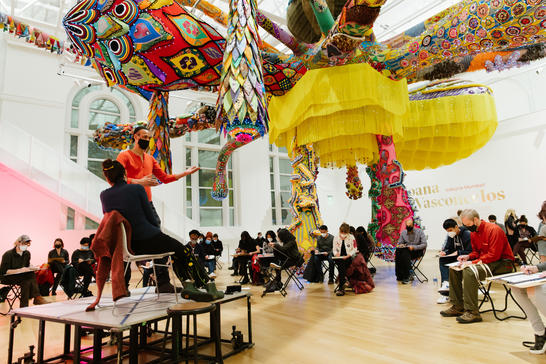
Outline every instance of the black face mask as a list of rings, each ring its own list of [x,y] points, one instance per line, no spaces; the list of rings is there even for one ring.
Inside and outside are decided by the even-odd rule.
[[[407,230],[408,232],[412,232],[413,230],[413,226],[407,226]]]
[[[477,227],[476,225],[472,225],[470,226],[466,226],[469,231],[471,232],[475,232],[477,231]]]
[[[149,140],[139,139],[138,142],[139,147],[144,150],[147,150],[149,146]]]
[[[60,247],[61,249],[61,245],[59,244],[55,244],[55,248],[59,249]]]

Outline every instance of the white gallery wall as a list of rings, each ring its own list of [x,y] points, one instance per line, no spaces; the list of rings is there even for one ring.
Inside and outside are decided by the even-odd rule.
[[[466,77],[490,84],[495,94],[500,122],[498,130],[490,143],[469,158],[435,170],[407,171],[406,186],[413,191],[421,206],[419,213],[427,230],[431,249],[439,249],[444,237],[441,225],[444,219],[454,214],[458,208],[469,207],[475,208],[484,216],[494,212],[501,220],[506,208],[515,208],[518,214],[526,214],[533,226],[538,224],[536,216],[540,203],[546,199],[545,183],[546,131],[546,81],[544,72],[538,75],[533,64],[530,71],[518,70],[492,74],[479,73]],[[0,32],[0,123],[15,124],[61,153],[66,153],[68,149],[66,130],[69,120],[69,103],[73,94],[83,85],[83,81],[57,75],[59,64],[67,61],[63,59]],[[236,218],[236,227],[195,227],[190,219],[180,219],[184,212],[182,183],[175,183],[155,187],[153,195],[166,219],[176,219],[186,233],[193,228],[217,232],[232,250],[242,230],[247,230],[253,235],[271,228],[271,199],[269,177],[269,153],[267,139],[262,139],[247,146],[233,154]],[[317,183],[320,205],[324,221],[333,232],[344,221],[356,226],[366,226],[370,220],[370,202],[365,196],[370,184],[363,165],[360,170],[365,192],[364,197],[356,202],[345,197],[345,170],[320,170]],[[183,158],[177,158],[185,146],[180,137],[172,142],[174,172],[180,172],[184,166]],[[147,111],[147,101],[132,95],[138,119],[145,120]],[[67,64],[66,72],[93,78],[99,78],[92,70]],[[171,97],[170,114],[174,116],[183,112],[187,101]],[[466,198],[465,206],[437,201],[458,200]],[[4,236],[0,228],[0,241],[13,241],[14,236]],[[431,193],[418,195],[419,190],[424,191],[427,185]]]

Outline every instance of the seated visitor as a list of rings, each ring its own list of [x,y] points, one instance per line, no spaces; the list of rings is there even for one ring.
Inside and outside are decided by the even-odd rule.
[[[317,239],[316,248],[312,257],[315,268],[315,279],[311,282],[323,282],[324,278],[322,272],[322,263],[324,260],[328,260],[329,267],[328,268],[328,284],[334,284],[334,270],[335,266],[332,257],[332,252],[333,246],[334,236],[328,233],[328,229],[326,225],[319,226],[320,235]]]
[[[506,233],[506,229],[504,225],[500,223],[497,222],[497,219],[495,215],[489,215],[488,217],[488,221],[491,223],[497,224],[503,231],[504,232]]]
[[[54,242],[54,248],[48,254],[48,263],[51,270],[54,276],[54,280],[53,285],[51,289],[51,294],[56,296],[56,291],[66,266],[69,262],[69,255],[68,251],[64,249],[64,243],[61,238],[57,238]]]
[[[29,303],[29,299],[33,298],[33,304],[38,305],[48,303],[40,294],[36,277],[34,272],[38,268],[30,266],[31,253],[27,250],[32,242],[28,235],[20,235],[14,243],[14,248],[7,251],[3,254],[0,266],[0,283],[7,285],[17,285],[21,288],[20,307],[27,307]]]
[[[375,286],[372,276],[367,266],[367,263],[362,253],[358,252],[355,257],[346,271],[347,279],[355,294],[359,294],[368,293],[372,291]],[[358,246],[358,240],[357,242],[357,248]],[[358,228],[357,233],[358,235]]]
[[[107,181],[112,187],[101,192],[101,200],[104,213],[116,210],[128,221],[131,227],[131,249],[136,254],[159,254],[169,252],[174,252],[173,261],[174,272],[184,286],[182,297],[197,300],[208,301],[222,297],[224,293],[216,291],[215,283],[207,283],[209,278],[205,270],[191,252],[189,248],[173,238],[161,232],[158,221],[154,217],[144,188],[137,184],[127,184],[125,170],[119,162],[108,159],[101,164]],[[169,279],[168,271],[157,271],[156,280],[159,292],[174,292],[174,288]],[[196,290],[195,286],[199,287],[206,286],[207,293]],[[189,235],[196,234],[193,230]]]
[[[411,218],[405,221],[406,229],[401,232],[395,254],[395,269],[397,281],[400,281],[404,284],[408,284],[410,280],[411,261],[420,257],[424,254],[427,244],[426,238],[423,232],[420,228],[414,227],[414,220]]]
[[[350,234],[350,228],[348,224],[344,223],[340,226],[338,235],[335,236],[333,240],[333,246],[332,253],[334,258],[343,258],[335,260],[338,270],[338,289],[336,293],[337,296],[342,296],[345,294],[346,272],[357,252],[357,247],[356,240],[353,235]]]
[[[512,249],[513,250],[518,240],[517,235],[517,231],[518,219],[514,209],[508,209],[505,214],[505,223],[504,221],[505,231],[509,244]]]
[[[248,264],[251,258],[251,254],[256,252],[256,243],[254,239],[252,239],[247,231],[243,231],[241,234],[241,239],[239,242],[238,248],[237,265],[239,268],[238,274],[243,276],[243,280],[239,283],[244,284],[248,284],[250,281],[248,271]]]
[[[364,258],[367,263],[374,252],[374,242],[372,236],[367,232],[363,226],[356,227],[356,233],[355,238],[357,242],[357,246],[360,253],[362,253]]]
[[[494,275],[512,272],[514,257],[506,236],[499,226],[481,220],[476,210],[467,209],[462,212],[461,216],[463,224],[471,233],[472,252],[467,255],[460,255],[457,259],[462,265],[462,270],[450,269],[449,282],[449,293],[452,306],[448,309],[441,312],[443,317],[457,317],[458,323],[469,323],[482,321],[478,308],[478,292],[479,282],[485,279],[489,271]]]
[[[260,247],[265,243],[267,243],[267,242],[266,238],[263,237],[261,232],[258,232],[256,240],[255,240],[257,245],[261,246]]]
[[[208,232],[205,236],[205,240],[202,244],[201,242],[202,249],[202,253],[204,257],[204,261],[205,265],[207,268],[209,275],[214,273],[215,269],[215,252],[214,248],[212,244],[212,232]]]
[[[272,254],[274,253],[273,249],[270,245],[270,243],[275,243],[277,242],[277,238],[276,233],[270,230],[266,232],[266,240],[262,245],[261,250],[262,248],[262,254]]]
[[[535,247],[531,240],[531,239],[537,235],[537,234],[533,227],[528,225],[528,221],[524,214],[519,218],[519,222],[516,232],[517,238],[517,243],[514,245],[513,250],[514,255],[520,255],[521,261],[524,265],[528,264],[527,259],[525,252],[525,249],[531,248]]]
[[[448,235],[443,248],[439,253],[439,264],[441,276],[441,287],[438,291],[442,294],[437,303],[441,304],[449,302],[449,268],[447,264],[457,262],[457,258],[462,255],[470,254],[472,250],[470,232],[463,226],[458,226],[456,221],[453,219],[448,219],[443,222],[443,227],[446,231]]]
[[[204,265],[205,267],[205,259],[202,244],[200,244],[201,240],[200,236],[202,235],[200,232],[194,229],[189,232],[189,236],[190,240],[186,246],[190,249],[191,253],[196,257],[203,267]]]
[[[151,261],[138,261],[140,262],[136,262],[137,267],[141,270],[142,274],[142,286],[145,287],[156,284],[154,283],[155,277],[152,276],[154,272],[153,269],[153,262]]]
[[[212,244],[215,252],[215,256],[221,256],[223,251],[223,245],[221,239],[220,241],[217,233],[213,234],[213,239]]]
[[[92,296],[92,294],[88,288],[91,281],[94,275],[93,265],[95,262],[95,258],[93,253],[90,249],[91,240],[87,237],[85,237],[80,240],[80,248],[76,250],[72,253],[71,262],[72,266],[76,269],[79,276],[83,276],[82,295],[84,297]]]
[[[273,250],[275,257],[279,264],[273,263],[269,264],[276,270],[274,279],[267,284],[266,288],[266,292],[272,292],[278,290],[282,287],[281,278],[281,270],[294,266],[298,266],[303,263],[303,259],[298,247],[295,236],[291,232],[286,229],[279,229],[277,232],[279,242],[270,242],[269,245]]]
[[[534,297],[535,305],[528,295],[528,289],[523,289],[512,287],[512,293],[519,304],[527,315],[535,334],[535,341],[534,346],[530,348],[530,353],[535,354],[544,354],[546,351],[546,335],[544,322],[540,316],[539,311],[546,318],[546,284],[534,288]],[[535,266],[525,266],[521,267],[521,271],[528,274],[543,272],[543,276],[546,276],[546,225],[542,225],[541,229],[536,237],[531,239],[537,242],[539,254],[542,262]],[[546,223],[546,210],[544,207],[539,213],[539,218]]]

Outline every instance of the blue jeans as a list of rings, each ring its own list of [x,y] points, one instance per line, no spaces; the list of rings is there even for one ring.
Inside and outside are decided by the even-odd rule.
[[[206,261],[205,262],[205,266],[207,267],[209,275],[215,271],[215,260],[208,260]]]
[[[439,265],[441,276],[441,282],[445,282],[445,281],[449,282],[449,272],[450,268],[445,265],[451,263],[458,261],[457,260],[457,256],[452,256],[448,257],[440,257],[439,261]]]

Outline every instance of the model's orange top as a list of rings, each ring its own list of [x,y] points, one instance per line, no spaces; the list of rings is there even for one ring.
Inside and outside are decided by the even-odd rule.
[[[161,168],[158,163],[150,154],[144,153],[142,158],[131,150],[120,152],[117,159],[126,169],[127,177],[127,182],[131,183],[132,179],[139,179],[151,174],[153,174],[157,179],[163,183],[169,183],[177,180],[175,176],[164,172]],[[149,200],[152,201],[151,187],[149,186],[144,186]]]

